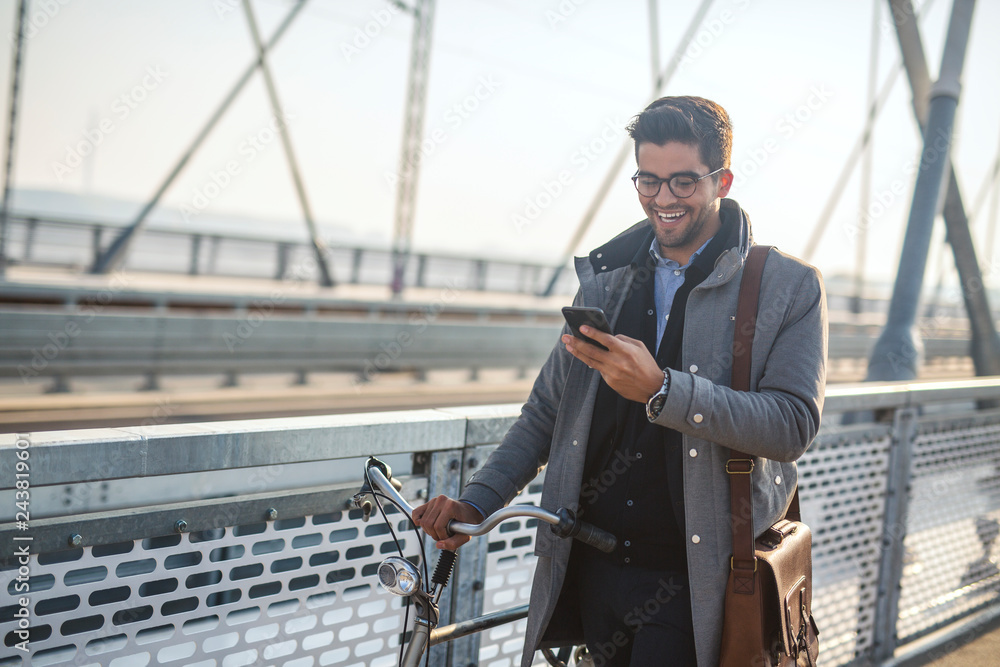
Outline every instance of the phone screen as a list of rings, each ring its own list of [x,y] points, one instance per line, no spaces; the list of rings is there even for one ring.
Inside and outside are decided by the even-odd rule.
[[[565,307],[561,310],[572,331],[574,336],[604,350],[608,348],[594,340],[580,333],[580,326],[587,325],[606,333],[611,333],[611,328],[602,309],[593,307]]]

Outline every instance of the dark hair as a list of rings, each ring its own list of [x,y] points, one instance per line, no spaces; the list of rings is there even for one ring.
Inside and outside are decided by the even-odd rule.
[[[673,141],[698,146],[702,162],[712,171],[723,167],[729,168],[732,145],[732,127],[728,114],[719,104],[703,98],[690,96],[676,96],[657,99],[631,120],[626,129],[635,142],[635,152],[637,158],[640,143],[648,142],[661,146]]]

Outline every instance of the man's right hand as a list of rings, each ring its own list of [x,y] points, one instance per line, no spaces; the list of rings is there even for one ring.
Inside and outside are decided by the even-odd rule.
[[[455,550],[470,540],[470,536],[461,534],[449,535],[447,528],[450,521],[455,520],[460,522],[476,524],[482,522],[484,518],[477,509],[467,503],[454,500],[444,495],[441,495],[414,509],[412,516],[415,524],[437,541],[436,546],[439,549]]]

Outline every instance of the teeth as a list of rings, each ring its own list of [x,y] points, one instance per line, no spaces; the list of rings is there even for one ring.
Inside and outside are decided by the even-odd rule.
[[[680,217],[684,214],[683,212],[673,213],[668,214],[668,213],[659,212],[658,214],[661,219],[665,221],[670,220],[674,220]]]

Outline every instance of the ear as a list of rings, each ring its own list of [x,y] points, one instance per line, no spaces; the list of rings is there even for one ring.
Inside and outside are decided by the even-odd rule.
[[[732,171],[727,169],[719,173],[718,197],[722,198],[727,196],[732,186],[734,179],[734,175]]]

